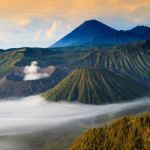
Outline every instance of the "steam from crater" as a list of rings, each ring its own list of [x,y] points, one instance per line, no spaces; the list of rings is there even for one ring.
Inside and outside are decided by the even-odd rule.
[[[40,67],[38,67],[38,62],[36,61],[32,61],[30,65],[26,66],[24,69],[24,74],[25,74],[24,78],[25,82],[27,80],[36,80],[44,78],[47,78],[51,75],[45,72],[40,70]],[[52,66],[51,65],[51,69],[54,70],[54,67]]]

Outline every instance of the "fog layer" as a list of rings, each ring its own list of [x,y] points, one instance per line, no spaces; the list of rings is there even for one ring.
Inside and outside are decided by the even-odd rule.
[[[139,106],[143,106],[150,105],[150,98],[137,99],[139,100],[133,102],[116,104],[102,105],[89,105],[77,104],[63,103],[65,102],[59,103],[50,103],[44,100],[42,97],[38,96],[30,96],[32,97],[23,98],[18,100],[18,99],[11,101],[11,99],[6,101],[6,100],[1,101],[0,104],[0,135],[6,135],[22,133],[37,131],[38,129],[38,131],[48,128],[46,129],[51,128],[65,124],[70,122],[76,120],[98,116],[104,114],[112,114],[116,112],[123,111],[127,109],[132,108]]]

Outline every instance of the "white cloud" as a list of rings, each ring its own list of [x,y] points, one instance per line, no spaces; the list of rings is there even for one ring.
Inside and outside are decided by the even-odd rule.
[[[56,36],[56,34],[61,26],[60,27],[61,23],[58,21],[54,21],[52,24],[52,25],[46,33],[48,39],[49,38],[54,38],[52,37]]]
[[[65,22],[61,20],[54,20],[49,28],[46,32],[47,39],[51,41],[51,43],[55,42],[61,38],[61,37],[66,36],[64,35],[71,31],[71,26],[69,23],[67,26],[66,22]]]
[[[38,30],[35,34],[33,41],[37,41],[41,40],[41,36],[42,30]]]
[[[21,28],[23,28],[27,26],[31,23],[31,20],[29,19],[23,18],[25,19],[21,19],[17,20],[17,24],[16,22],[17,26],[19,26]]]

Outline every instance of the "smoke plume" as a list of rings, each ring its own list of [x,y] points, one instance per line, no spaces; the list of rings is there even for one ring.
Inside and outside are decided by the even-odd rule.
[[[40,72],[40,67],[38,67],[38,62],[36,61],[32,61],[30,65],[25,67],[24,70],[24,74],[25,74],[24,78],[25,82],[27,80],[36,80],[44,78],[48,78],[49,76],[49,74],[44,72]],[[54,69],[52,65],[51,68],[52,69]]]

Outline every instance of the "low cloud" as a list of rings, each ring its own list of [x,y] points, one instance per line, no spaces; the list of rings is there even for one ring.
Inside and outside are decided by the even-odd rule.
[[[42,130],[53,129],[57,127],[61,127],[63,125],[67,123],[70,123],[74,121],[82,121],[87,118],[90,122],[90,118],[97,117],[99,118],[104,115],[113,115],[116,113],[120,113],[120,112],[124,113],[124,114],[130,110],[137,112],[146,111],[146,107],[150,106],[150,98],[142,98],[137,100],[137,101],[125,103],[112,104],[104,105],[88,105],[73,103],[67,103],[63,102],[57,103],[53,103],[45,101],[41,96],[30,96],[32,97],[28,97],[19,99],[12,99],[0,101],[0,134],[1,136],[6,135],[16,134],[41,131]],[[87,124],[86,122],[85,125]]]
[[[40,72],[40,67],[38,67],[38,62],[36,61],[32,61],[30,65],[25,67],[24,70],[24,74],[25,74],[24,78],[25,82],[27,80],[36,80],[44,78],[48,78],[49,76],[49,74],[48,73],[44,73]]]

